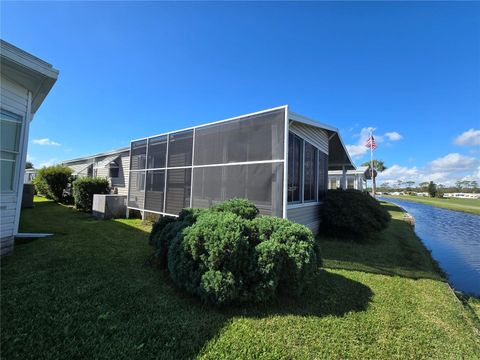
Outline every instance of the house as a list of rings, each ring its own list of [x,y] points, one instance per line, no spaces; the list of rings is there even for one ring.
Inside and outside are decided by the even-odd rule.
[[[337,188],[362,190],[366,189],[366,180],[365,173],[368,169],[368,166],[363,166],[356,169],[351,170],[347,170],[344,177],[343,172],[338,170],[328,171],[328,189],[339,189]]]
[[[14,244],[14,237],[18,234],[18,230],[23,188],[25,165],[27,152],[29,127],[34,115],[41,105],[57,79],[58,71],[49,64],[42,60],[0,39],[1,57],[1,87],[0,100],[1,116],[0,120],[1,130],[1,190],[0,194],[1,248],[0,253],[2,257],[12,252]]]
[[[261,214],[283,217],[308,226],[316,233],[320,224],[320,207],[328,186],[328,170],[340,170],[345,177],[347,170],[356,170],[337,129],[293,112],[286,105],[275,108],[189,128],[131,141],[128,200],[128,208],[138,210],[143,214],[150,213],[176,216],[181,209],[190,207],[205,208],[234,197],[247,198],[257,205]]]
[[[119,149],[97,154],[69,160],[61,162],[63,163],[61,164],[69,167],[73,170],[73,175],[79,177],[85,176],[100,177],[108,179],[112,192],[122,195],[127,195],[128,189],[128,181],[130,158],[130,147]]]
[[[328,186],[328,171],[334,171],[345,175],[355,169],[337,129],[290,111],[287,105],[224,120],[131,141],[130,147],[65,161],[61,164],[71,167],[76,176],[101,176],[109,179],[116,193],[126,195],[129,209],[140,211],[143,217],[147,213],[176,216],[181,209],[187,207],[205,208],[235,197],[247,198],[256,204],[262,214],[288,218],[293,221],[309,226],[313,231],[317,231],[320,223],[319,209]]]

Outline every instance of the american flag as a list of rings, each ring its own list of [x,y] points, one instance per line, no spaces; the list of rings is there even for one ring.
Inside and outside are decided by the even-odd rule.
[[[370,149],[375,150],[377,146],[376,145],[375,140],[372,134],[371,133],[370,137],[365,145],[368,148],[372,148]]]

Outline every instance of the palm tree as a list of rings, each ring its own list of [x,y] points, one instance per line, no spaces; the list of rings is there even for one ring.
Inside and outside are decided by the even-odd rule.
[[[376,178],[377,174],[376,175],[375,171],[371,172],[372,171],[370,167],[371,166],[371,162],[369,161],[364,163],[363,162],[362,166],[367,166],[369,171],[372,175],[372,180],[373,184],[372,189],[373,195],[375,195],[376,183]],[[373,160],[373,166],[377,173],[380,172],[382,172],[388,168],[385,165],[383,160]]]

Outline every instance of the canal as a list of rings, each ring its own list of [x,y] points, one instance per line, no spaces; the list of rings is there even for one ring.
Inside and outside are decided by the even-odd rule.
[[[382,200],[387,201],[401,206],[415,218],[415,231],[448,276],[450,284],[458,291],[480,295],[480,216],[435,207],[428,205],[392,198],[378,198]]]

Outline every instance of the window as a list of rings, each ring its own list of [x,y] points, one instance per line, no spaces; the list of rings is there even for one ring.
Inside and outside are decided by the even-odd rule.
[[[146,192],[145,209],[154,211],[163,212],[164,204],[165,177],[165,170],[157,170],[153,171],[148,171],[146,179]]]
[[[165,135],[149,139],[148,144],[148,163],[147,167],[150,169],[155,168],[166,168],[166,158],[167,140],[167,136]]]
[[[305,153],[304,158],[304,195],[304,202],[312,201],[316,201],[316,190],[317,166],[317,153],[315,147],[309,143],[305,141],[305,145],[304,150]]]
[[[328,155],[319,150],[318,151],[318,192],[317,197],[318,195],[318,200],[321,201],[324,199],[328,185],[329,180],[328,177]],[[336,189],[336,184],[335,187]]]
[[[169,137],[168,154],[168,167],[192,166],[192,155],[193,135],[193,131],[189,130],[172,134],[171,133]]]
[[[354,182],[355,184],[355,180],[354,176],[348,176],[347,179],[347,188],[350,189],[354,189],[355,187]]]
[[[112,178],[118,178],[119,176],[119,169],[118,165],[111,165],[109,169],[109,177]]]
[[[194,168],[193,181],[193,208],[206,208],[234,197],[247,198],[255,204],[259,209],[262,215],[282,216],[283,208],[283,163],[266,163],[264,164],[251,164],[233,165],[227,166],[223,165],[208,167]]]
[[[146,165],[146,151],[147,141],[145,140],[141,140],[139,141],[133,142],[131,145],[131,159],[130,168],[133,170],[145,169]]]
[[[167,169],[167,180],[166,203],[166,207],[165,212],[171,214],[177,214],[184,208],[190,207],[190,195],[191,173],[191,168],[184,169]]]
[[[195,130],[195,165],[218,164],[237,162],[245,162],[269,160],[281,160],[284,156],[284,136],[285,114],[284,109],[275,111],[246,117],[240,119],[212,125],[200,127]]]
[[[2,110],[1,111],[0,123],[1,145],[1,153],[0,157],[1,169],[1,192],[14,191],[14,182],[20,144],[20,140],[22,125],[22,118],[9,112]]]
[[[144,207],[145,187],[145,171],[136,171],[130,172],[129,181],[129,191],[128,206],[141,209]]]
[[[289,132],[288,157],[288,202],[292,203],[295,202],[300,202],[301,188],[302,156],[303,156],[302,152],[303,148],[301,138]]]

